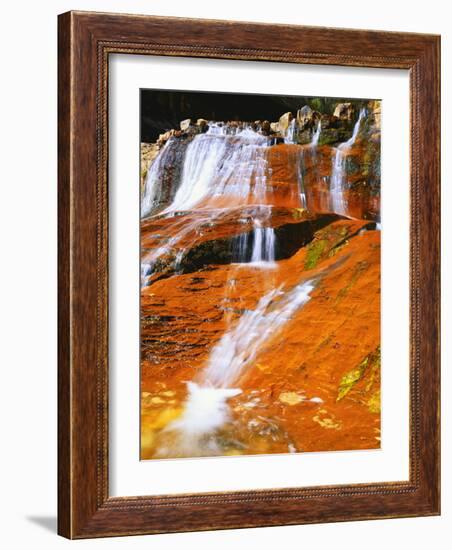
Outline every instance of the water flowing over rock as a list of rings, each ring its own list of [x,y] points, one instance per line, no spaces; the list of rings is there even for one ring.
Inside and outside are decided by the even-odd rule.
[[[308,106],[306,105],[297,111],[297,120],[299,124],[301,129],[304,129],[307,125],[311,126],[314,118],[314,111]]]
[[[262,297],[254,310],[246,311],[232,330],[225,333],[221,339],[211,352],[207,368],[202,372],[203,382],[214,387],[229,387],[236,382],[248,365],[252,364],[260,348],[272,338],[276,337],[278,332],[297,310],[309,301],[310,293],[314,288],[314,283],[311,279],[298,284],[288,292],[284,292],[282,287],[273,289]]]
[[[379,348],[380,160],[379,102],[355,105],[345,102],[322,114],[308,106],[283,114],[278,121],[214,121],[187,119],[152,147],[142,147],[143,154],[154,155],[144,179],[141,207],[141,385],[141,458],[157,458],[379,448]]]
[[[282,115],[279,120],[279,130],[282,134],[286,134],[293,119],[293,116],[291,112],[287,112]]]
[[[155,158],[148,170],[144,184],[141,202],[141,217],[145,217],[157,211],[172,201],[178,189],[182,173],[185,155],[185,150],[188,144],[188,140],[181,140],[173,137],[167,141]]]
[[[346,165],[345,166],[347,156],[343,153],[354,145],[360,129],[362,121],[366,113],[365,109],[361,109],[358,119],[354,127],[353,133],[350,139],[346,142],[340,145],[336,150],[334,157],[331,179],[330,196],[331,194],[331,210],[337,214],[347,215],[347,207],[344,196],[344,184]],[[344,104],[348,107],[351,104]]]

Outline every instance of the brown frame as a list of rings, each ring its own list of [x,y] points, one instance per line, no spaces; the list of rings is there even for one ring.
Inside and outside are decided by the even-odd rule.
[[[385,518],[437,515],[440,509],[439,416],[439,317],[440,101],[440,37],[433,35],[248,23],[82,12],[69,12],[59,16],[58,174],[59,242],[58,392],[59,406],[58,532],[67,538],[78,538]],[[384,483],[151,497],[109,497],[108,492],[108,164],[108,60],[111,53],[178,56],[408,69],[410,74],[411,128],[410,331],[410,481]]]

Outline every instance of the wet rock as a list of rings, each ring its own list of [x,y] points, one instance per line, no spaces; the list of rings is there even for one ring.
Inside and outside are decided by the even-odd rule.
[[[377,133],[378,137],[381,129],[381,100],[373,100],[369,101],[367,105],[369,113],[369,118],[370,122],[373,127],[373,131]]]
[[[156,213],[171,202],[175,195],[180,184],[186,148],[190,142],[191,138],[182,139],[174,136],[174,131],[161,148],[156,146],[157,153],[151,161],[145,163],[146,168],[146,173],[143,177],[143,185],[142,189],[144,192],[144,187],[148,178],[152,176],[154,179],[148,184],[154,187],[152,204],[150,204],[146,214]],[[154,167],[153,163],[158,163]]]
[[[341,103],[337,104],[334,111],[333,116],[341,120],[345,120],[350,121],[352,120],[355,112],[354,106],[350,102]]]
[[[284,392],[279,395],[279,400],[283,403],[291,406],[296,405],[304,401],[305,401],[305,397],[295,392]]]
[[[315,118],[315,113],[307,104],[297,111],[297,121],[299,126],[303,131],[307,126],[311,127]]]
[[[208,121],[206,119],[200,118],[196,120],[196,126],[200,127],[202,129],[206,128],[208,125]]]
[[[280,117],[279,122],[279,131],[284,134],[286,133],[291,122],[293,118],[293,114],[290,112],[286,112]]]
[[[268,120],[264,120],[261,125],[261,131],[265,134],[269,134],[271,130],[271,124]]]
[[[157,156],[159,152],[159,148],[157,143],[141,143],[140,151],[141,151],[140,175],[141,177],[141,190],[143,190],[144,184],[149,167]]]
[[[186,119],[180,122],[180,129],[183,131],[187,131],[190,127],[192,122],[191,119]]]

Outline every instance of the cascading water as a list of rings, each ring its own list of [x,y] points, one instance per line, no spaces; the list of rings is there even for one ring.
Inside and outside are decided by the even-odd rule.
[[[281,287],[273,289],[262,297],[254,310],[246,311],[232,329],[226,332],[211,352],[206,370],[202,374],[203,385],[219,388],[227,388],[235,384],[246,368],[252,364],[262,346],[275,336],[284,325],[291,320],[293,314],[309,301],[311,293],[315,287],[315,283],[312,279],[300,283],[288,291]]]
[[[293,118],[290,123],[287,129],[285,139],[284,137],[284,142],[288,144],[294,144],[295,142],[296,132],[297,126],[296,128],[297,122],[295,118]]]
[[[179,187],[171,203],[159,216],[171,216],[176,213],[197,210],[197,216],[193,219],[177,221],[172,236],[161,245],[143,255],[142,260],[142,285],[145,285],[157,261],[164,256],[174,255],[176,268],[185,253],[178,248],[179,244],[190,235],[196,234],[203,225],[215,223],[224,216],[225,208],[250,204],[253,227],[251,238],[246,233],[236,239],[236,249],[234,256],[238,262],[252,262],[258,265],[273,264],[275,257],[275,234],[268,221],[271,211],[265,205],[267,191],[267,178],[271,172],[268,166],[267,155],[270,139],[248,127],[232,129],[220,123],[210,122],[208,131],[193,138],[186,148]],[[170,139],[155,161],[149,172],[142,202],[142,215],[146,216],[153,209],[161,186],[159,179],[170,146]],[[248,247],[251,242],[253,247],[251,253]]]
[[[379,221],[379,134],[372,115],[356,111],[351,122],[330,113],[350,113],[348,102],[333,112],[328,101],[328,112],[319,113],[306,109],[296,119],[286,112],[279,122],[197,122],[182,130],[170,130],[155,144],[142,144],[142,160],[153,158],[142,189],[140,236],[142,277],[140,310],[141,418],[141,459],[302,452],[349,444],[348,423],[351,413],[370,417],[370,399],[378,401],[378,375],[361,404],[355,398],[356,388],[338,405],[342,371],[348,372],[376,352],[378,341],[378,265]],[[362,315],[366,325],[366,348],[354,346],[347,331],[337,331],[333,340],[324,337],[350,319],[350,308],[360,304],[363,285],[376,291],[364,296]],[[378,422],[372,422],[365,439],[376,447]],[[339,135],[351,138],[334,148],[328,143]],[[359,269],[359,286],[350,285],[350,277]],[[357,430],[357,448],[363,448],[362,432]],[[339,219],[332,212],[357,219]],[[366,185],[347,185],[366,180]],[[351,180],[352,159],[355,171]],[[259,116],[270,118],[266,111]]]
[[[320,119],[317,125],[316,130],[313,135],[311,142],[311,146],[317,146],[318,144],[321,132],[321,122]]]
[[[265,196],[266,175],[267,165],[265,149],[269,144],[269,138],[254,131],[247,127],[231,135],[228,128],[211,122],[206,133],[195,136],[188,146],[185,157],[181,183],[172,203],[166,211],[188,210],[198,205],[204,201],[208,201],[221,196],[233,196],[242,201],[252,193],[257,199]]]
[[[259,220],[255,220],[255,228],[253,232],[254,236],[254,243],[251,258],[251,262],[255,264],[264,264],[268,263],[273,264],[275,259],[275,233],[273,228],[269,227],[261,227]]]
[[[164,171],[166,166],[174,164],[176,160],[177,150],[179,144],[177,140],[170,138],[159,153],[152,163],[147,174],[141,200],[141,219],[149,216],[162,201],[163,203],[164,195],[169,192],[165,187]]]
[[[233,387],[248,367],[252,365],[261,349],[292,319],[294,314],[310,300],[310,294],[316,286],[313,279],[300,283],[288,291],[281,287],[273,289],[262,297],[254,310],[246,311],[233,328],[227,331],[211,351],[207,366],[197,381],[188,383],[188,395],[183,414],[165,428],[165,432],[177,434],[177,440],[172,442],[176,449],[175,454],[192,455],[214,454],[222,451],[214,433],[229,420],[229,410],[227,400],[240,394],[242,390]],[[158,455],[167,456],[168,448],[158,450]]]
[[[358,134],[362,120],[366,114],[366,110],[362,108],[359,113],[359,117],[354,127],[352,135],[349,140],[343,143],[337,147],[333,160],[330,191],[331,203],[331,208],[334,213],[341,215],[347,215],[347,210],[344,198],[344,186],[346,162],[346,158],[345,151],[354,145]]]
[[[264,224],[269,223],[271,212],[271,207],[258,206],[253,208],[251,212],[252,216],[253,230],[249,232],[241,234],[234,239],[233,244],[233,260],[237,263],[243,264],[250,263],[257,267],[276,267],[275,259],[276,255],[276,236],[273,228]]]

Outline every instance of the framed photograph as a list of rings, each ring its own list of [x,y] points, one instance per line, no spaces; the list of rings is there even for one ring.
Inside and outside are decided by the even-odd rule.
[[[79,538],[431,515],[440,514],[439,453],[439,77],[440,37],[428,35],[68,11],[59,17],[59,513],[59,533],[68,538]]]

